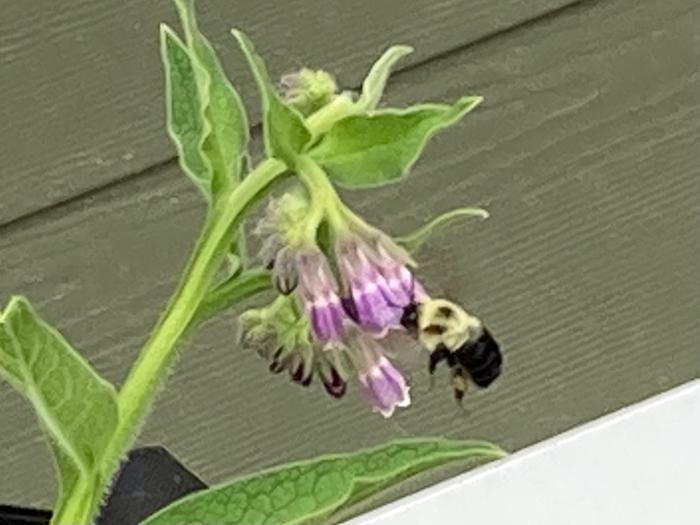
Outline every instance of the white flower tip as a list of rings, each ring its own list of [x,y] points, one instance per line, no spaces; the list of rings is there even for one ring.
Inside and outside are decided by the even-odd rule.
[[[386,419],[390,418],[393,414],[395,409],[395,406],[393,406],[386,410],[382,410],[377,408],[374,409],[375,412],[378,412]]]
[[[410,394],[409,393],[410,387],[406,386],[404,388],[404,394],[403,399],[399,402],[397,404],[398,407],[405,408],[409,406],[410,406],[411,402]]]
[[[374,409],[375,412],[379,412],[385,419],[389,419],[394,413],[396,408],[399,407],[404,408],[409,406],[411,402],[409,397],[385,410],[377,408]]]
[[[410,387],[404,385],[403,390],[403,397],[402,399],[386,409],[382,409],[378,407],[374,407],[373,411],[378,412],[386,419],[390,418],[394,413],[397,407],[404,408],[410,406],[411,402],[409,391]]]

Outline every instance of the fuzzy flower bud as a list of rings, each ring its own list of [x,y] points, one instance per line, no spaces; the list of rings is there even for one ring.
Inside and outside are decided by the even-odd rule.
[[[270,373],[278,374],[287,370],[292,381],[306,387],[311,384],[314,376],[318,376],[327,393],[335,398],[340,398],[345,394],[347,372],[339,356],[332,353],[322,351],[312,340],[307,319],[299,314],[293,298],[286,296],[280,296],[271,304],[266,307],[248,310],[240,316],[239,321],[242,335],[243,347],[257,351],[260,356],[268,360]]]
[[[259,255],[265,267],[272,270],[274,283],[279,292],[286,295],[291,293],[296,287],[298,283],[296,248],[303,243],[305,220],[308,214],[309,203],[305,196],[298,192],[291,192],[278,199],[274,199],[270,201],[264,218],[257,225],[255,233],[263,239]]]
[[[299,111],[305,116],[309,115],[332,101],[337,91],[337,86],[332,76],[328,73],[322,70],[312,70],[307,68],[303,68],[297,72],[288,74],[282,77],[280,83],[283,97],[287,103],[291,105]]]
[[[347,319],[344,323],[344,338],[331,345],[321,345],[317,337],[312,337],[307,317],[300,315],[291,296],[279,296],[274,302],[266,307],[247,311],[240,318],[243,346],[254,350],[261,356],[268,360],[270,373],[279,374],[286,370],[292,381],[306,387],[311,385],[314,377],[318,377],[327,393],[334,398],[343,397],[346,391],[348,378],[355,374],[372,407],[385,417],[390,417],[397,407],[407,407],[410,403],[409,388],[401,374],[385,355],[385,349],[379,341],[365,333]]]

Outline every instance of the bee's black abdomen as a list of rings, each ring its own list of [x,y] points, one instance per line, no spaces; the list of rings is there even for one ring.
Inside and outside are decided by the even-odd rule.
[[[500,353],[499,353],[494,355],[494,359],[485,367],[483,369],[470,371],[472,379],[479,387],[486,388],[501,374],[502,358]]]
[[[468,341],[455,352],[457,359],[468,372],[474,382],[480,387],[484,388],[490,385],[501,373],[502,361],[502,357],[499,346],[488,330],[484,328],[483,332],[479,338],[473,341]]]

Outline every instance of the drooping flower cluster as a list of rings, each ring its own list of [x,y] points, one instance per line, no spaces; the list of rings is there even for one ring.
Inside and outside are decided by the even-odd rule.
[[[306,197],[298,193],[290,193],[269,205],[266,216],[256,230],[263,238],[262,258],[273,273],[273,278],[280,295],[270,307],[249,312],[242,317],[245,342],[271,361],[270,370],[274,372],[288,371],[292,380],[306,386],[318,375],[327,392],[335,397],[341,397],[351,376],[355,375],[376,411],[388,418],[396,408],[410,405],[409,389],[403,376],[387,357],[383,339],[390,330],[403,330],[401,319],[405,308],[414,302],[424,300],[425,293],[410,269],[414,264],[409,255],[384,233],[369,226],[348,211],[347,220],[339,225],[337,219],[331,237],[322,249],[317,240],[319,221]]]

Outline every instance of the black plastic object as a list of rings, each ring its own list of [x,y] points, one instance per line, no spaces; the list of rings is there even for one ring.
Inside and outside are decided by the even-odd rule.
[[[143,520],[168,504],[190,493],[207,487],[202,481],[185,467],[166,449],[160,446],[137,448],[131,451],[117,474],[115,483],[96,522],[97,525],[137,525]]]
[[[51,516],[51,512],[46,510],[42,510],[25,508],[8,505],[0,505],[0,525],[45,525],[49,523]]]
[[[160,446],[151,446],[132,450],[116,475],[115,482],[96,522],[97,525],[136,525],[159,509],[190,493],[207,487],[200,479],[185,467],[166,449]],[[0,525],[48,525],[52,512],[45,510],[31,509],[0,504]]]

